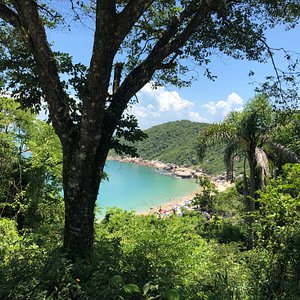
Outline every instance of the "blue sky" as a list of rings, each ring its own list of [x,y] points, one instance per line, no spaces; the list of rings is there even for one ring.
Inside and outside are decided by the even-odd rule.
[[[203,74],[201,69],[193,74],[198,79],[193,82],[191,87],[187,88],[178,89],[171,85],[159,88],[155,90],[151,89],[151,83],[147,84],[138,94],[139,103],[131,109],[131,113],[135,114],[138,119],[141,128],[145,129],[155,125],[170,121],[185,119],[202,122],[221,122],[229,111],[242,109],[246,102],[254,96],[254,90],[258,83],[264,82],[264,77],[275,74],[270,62],[266,64],[261,64],[257,62],[242,60],[244,61],[236,60],[219,54],[212,57],[209,67],[213,74],[218,78],[214,81],[208,80]],[[81,62],[88,65],[92,49],[93,32],[85,26],[78,26],[70,32],[66,30],[62,31],[58,29],[48,33],[50,42],[54,42],[54,49],[65,52],[69,52],[73,57],[75,62]],[[283,48],[300,53],[300,45],[299,41],[300,33],[300,27],[299,25],[294,29],[286,31],[281,27],[270,30],[267,35],[269,45],[273,48]],[[284,60],[281,54],[275,56],[277,65],[284,67]],[[255,75],[250,79],[248,75],[250,70],[254,71]]]

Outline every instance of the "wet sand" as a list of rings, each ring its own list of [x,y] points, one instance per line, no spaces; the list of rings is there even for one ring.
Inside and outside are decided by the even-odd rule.
[[[183,206],[186,200],[187,201],[191,201],[195,196],[197,192],[198,194],[201,190],[201,188],[200,186],[197,190],[192,193],[182,197],[174,199],[171,200],[166,203],[160,205],[154,206],[151,208],[145,211],[137,212],[137,214],[142,215],[147,215],[161,211],[168,211],[172,210],[173,206],[177,205],[179,206]]]
[[[138,215],[147,215],[155,213],[157,213],[160,211],[167,212],[172,211],[172,208],[177,205],[179,207],[184,205],[186,201],[190,201],[194,198],[197,193],[201,192],[202,188],[198,186],[197,190],[192,193],[182,197],[174,199],[166,203],[156,206],[145,211],[137,212]],[[219,192],[223,192],[227,189],[233,186],[233,185],[228,182],[220,181],[221,182],[212,181],[215,183],[216,187]]]

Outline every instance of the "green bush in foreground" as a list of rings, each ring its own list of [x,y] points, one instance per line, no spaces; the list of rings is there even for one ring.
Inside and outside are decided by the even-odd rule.
[[[257,248],[265,255],[264,267],[261,273],[256,275],[261,284],[260,288],[263,295],[272,299],[300,299],[300,205],[300,165],[290,165],[288,164],[283,167],[283,174],[276,179],[272,180],[270,184],[259,195],[260,210],[255,215],[255,229],[257,237]]]
[[[242,221],[239,196],[234,189],[218,194],[212,206],[212,217],[208,219],[198,212],[190,212],[181,217],[175,215],[168,218],[158,218],[152,215],[142,216],[116,209],[108,211],[105,218],[96,225],[94,256],[89,263],[83,261],[73,264],[61,252],[62,224],[58,221],[49,226],[49,219],[33,230],[19,234],[14,220],[0,219],[0,299],[154,299],[199,299],[208,300],[239,299],[243,300],[284,299],[300,299],[299,284],[300,275],[299,190],[300,166],[285,166],[283,175],[271,183],[259,197],[261,208],[256,212],[254,228],[257,243],[252,251],[245,251],[245,226]]]
[[[10,223],[9,231],[4,237],[8,241],[10,235],[12,240],[0,249],[6,259],[1,261],[0,299],[231,299],[231,294],[242,299],[247,299],[248,288],[245,284],[249,275],[248,270],[240,256],[238,244],[221,245],[214,241],[207,241],[198,234],[196,229],[204,221],[198,216],[179,217],[175,216],[168,219],[159,219],[153,216],[136,216],[131,213],[116,210],[110,212],[110,216],[100,224],[97,224],[94,258],[91,264],[80,263],[75,266],[66,260],[59,250],[59,243],[55,238],[56,248],[47,244],[37,245],[34,233],[18,238],[17,232],[12,221],[1,220],[1,230]],[[14,243],[14,252],[9,251],[10,242]],[[226,284],[226,290],[220,287]]]

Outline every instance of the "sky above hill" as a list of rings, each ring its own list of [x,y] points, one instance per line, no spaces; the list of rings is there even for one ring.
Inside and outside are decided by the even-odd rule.
[[[264,81],[265,77],[270,75],[275,76],[274,70],[270,61],[266,64],[261,64],[257,62],[242,60],[236,60],[216,52],[211,58],[211,62],[209,67],[213,75],[218,77],[213,81],[209,80],[203,75],[204,70],[196,69],[190,74],[198,80],[193,82],[191,87],[178,89],[171,85],[160,87],[154,90],[150,81],[137,95],[139,103],[134,105],[130,110],[138,119],[141,128],[146,129],[154,125],[160,124],[169,121],[185,119],[201,122],[220,122],[232,110],[241,110],[246,103],[255,95],[254,91],[257,86]],[[92,49],[93,31],[87,27],[83,26],[79,26],[69,31],[62,31],[57,29],[48,33],[49,40],[54,43],[54,49],[58,51],[69,52],[73,57],[75,62],[81,62],[88,66]],[[299,25],[294,29],[287,31],[282,27],[268,31],[267,36],[269,45],[273,48],[282,48],[300,53],[300,45],[299,41],[300,33],[300,27]],[[275,57],[276,64],[285,70],[285,66],[282,52],[279,50]],[[250,78],[249,75],[250,70],[256,74]]]

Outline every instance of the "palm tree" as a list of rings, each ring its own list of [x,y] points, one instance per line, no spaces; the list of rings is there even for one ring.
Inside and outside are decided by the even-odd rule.
[[[300,162],[299,157],[292,152],[281,145],[272,143],[272,135],[278,126],[276,123],[276,114],[273,110],[271,105],[265,95],[258,95],[252,101],[248,102],[243,111],[239,112],[232,112],[221,124],[212,124],[204,128],[199,135],[197,145],[197,152],[200,160],[204,159],[208,146],[222,142],[226,142],[226,146],[224,154],[224,159],[227,170],[227,180],[233,179],[233,166],[234,158],[238,155],[244,157],[243,181],[243,190],[246,207],[246,211],[251,213],[255,208],[255,195],[257,190],[263,188],[266,179],[269,175],[269,164],[268,157],[276,152],[285,153],[290,162],[296,163]],[[249,183],[247,177],[247,161],[249,172]],[[252,237],[247,240],[251,244]],[[251,226],[251,220],[249,219],[250,228]]]

